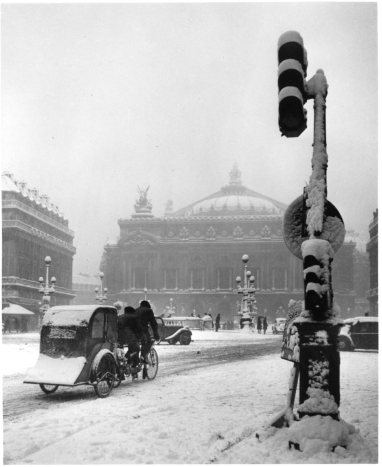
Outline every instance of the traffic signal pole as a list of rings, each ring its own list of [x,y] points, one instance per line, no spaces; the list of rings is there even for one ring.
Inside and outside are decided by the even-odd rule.
[[[328,240],[320,238],[324,232],[324,221],[325,205],[327,198],[327,175],[328,157],[326,149],[326,100],[328,85],[323,71],[319,70],[307,84],[308,97],[314,98],[314,136],[312,166],[312,174],[306,190],[306,228],[310,238],[304,241],[301,246],[303,261],[306,317],[300,317],[295,322],[300,338],[300,404],[298,411],[300,416],[309,415],[329,415],[338,420],[340,398],[340,360],[337,339],[340,325],[335,319],[333,311],[333,296],[331,266],[334,254],[331,246]]]
[[[309,184],[307,189],[309,208],[307,215],[307,226],[310,236],[314,236],[314,232],[322,232],[324,203],[327,195],[327,179],[326,175],[328,162],[328,156],[326,150],[326,99],[328,87],[323,70],[319,70],[307,84],[308,96],[314,97],[314,135],[312,165],[312,173]]]
[[[343,223],[338,211],[332,219],[327,198],[327,176],[328,156],[326,150],[326,100],[328,85],[323,71],[319,69],[309,82],[305,82],[307,59],[301,36],[296,31],[290,31],[280,36],[278,53],[279,63],[279,123],[281,134],[290,137],[297,137],[306,129],[306,112],[303,106],[307,99],[314,99],[314,135],[312,165],[312,174],[301,201],[303,214],[301,218],[301,232],[297,250],[292,250],[286,239],[287,245],[295,255],[303,260],[305,310],[293,322],[299,333],[299,359],[300,385],[298,413],[300,417],[306,416],[323,415],[338,419],[340,399],[340,360],[337,339],[341,323],[335,317],[333,310],[333,296],[331,266],[334,254],[334,243],[337,250],[344,239],[337,240],[344,234]],[[337,233],[333,234],[331,225],[335,219]]]

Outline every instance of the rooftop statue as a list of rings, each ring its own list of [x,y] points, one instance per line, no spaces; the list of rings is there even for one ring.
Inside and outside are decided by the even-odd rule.
[[[151,212],[152,208],[152,205],[150,200],[148,199],[147,194],[150,186],[146,187],[148,188],[143,189],[138,186],[137,189],[138,189],[139,197],[135,204],[135,211],[138,213],[147,212]]]
[[[229,175],[230,181],[230,185],[240,185],[242,184],[241,179],[241,172],[238,168],[237,163],[235,163],[232,170],[230,171]]]

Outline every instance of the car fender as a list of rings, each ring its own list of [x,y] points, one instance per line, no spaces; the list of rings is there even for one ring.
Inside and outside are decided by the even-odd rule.
[[[181,328],[171,335],[165,338],[164,340],[168,341],[173,340],[173,339],[177,341],[182,333],[186,332],[187,333],[191,335],[192,335],[191,331],[187,328]]]

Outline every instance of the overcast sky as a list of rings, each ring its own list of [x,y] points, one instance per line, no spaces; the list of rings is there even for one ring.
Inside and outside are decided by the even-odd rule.
[[[308,79],[320,68],[324,70],[329,86],[327,102],[328,198],[341,212],[347,229],[353,229],[367,237],[369,224],[377,205],[377,3],[267,3],[101,4],[2,4],[2,170],[12,172],[16,178],[48,195],[64,214],[75,233],[75,272],[97,273],[105,241],[114,242],[119,234],[118,219],[131,217],[138,194],[137,186],[149,189],[154,215],[163,216],[166,200],[172,199],[176,210],[218,190],[228,182],[228,174],[235,162],[241,170],[243,185],[287,204],[300,195],[311,174],[313,131],[312,101],[307,102],[308,128],[299,138],[281,138],[278,127],[277,40],[287,29],[300,31],[308,54]]]

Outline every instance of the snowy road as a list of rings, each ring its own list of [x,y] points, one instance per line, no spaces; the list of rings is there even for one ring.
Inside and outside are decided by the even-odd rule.
[[[260,336],[260,339],[254,339],[252,333],[248,339],[241,339],[239,343],[234,339],[212,339],[215,335],[211,335],[211,340],[195,341],[188,346],[182,346],[178,345],[174,347],[164,343],[157,347],[160,363],[160,367],[157,378],[185,373],[193,369],[241,360],[251,359],[255,357],[273,353],[279,353],[281,336]],[[3,380],[3,420],[16,420],[20,417],[37,410],[49,410],[51,402],[47,402],[47,398],[41,391],[38,385],[23,385],[24,374],[16,374],[5,376]],[[58,393],[48,398],[53,400],[55,404],[66,403],[77,403],[84,402],[95,396],[92,388],[80,386],[75,388],[60,387]],[[13,346],[28,342],[28,350],[37,356],[38,350],[38,336],[24,338],[16,335],[12,336],[4,336],[4,341]],[[7,346],[10,360],[12,347]],[[127,386],[125,382],[122,387]]]
[[[38,342],[8,342],[2,345],[3,366],[4,428],[4,464],[133,464],[280,463],[357,463],[376,462],[378,435],[378,393],[377,374],[378,354],[364,352],[344,353],[341,357],[341,416],[357,430],[348,449],[338,449],[333,453],[318,449],[306,453],[288,449],[288,429],[279,429],[271,436],[256,439],[255,434],[276,413],[284,406],[290,365],[278,357],[281,336],[221,333],[201,333],[189,347],[158,345],[160,368],[157,380],[151,381],[125,382],[106,399],[97,399],[91,387],[60,389],[54,395],[45,396],[36,385],[20,384],[27,368],[33,365],[38,353]]]

